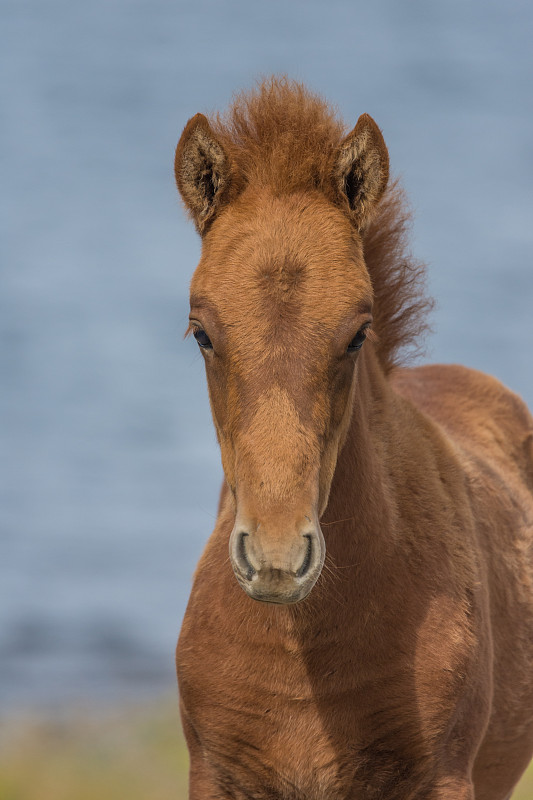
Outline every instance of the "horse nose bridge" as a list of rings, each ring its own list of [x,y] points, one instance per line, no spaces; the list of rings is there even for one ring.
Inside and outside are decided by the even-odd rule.
[[[241,413],[236,421],[234,439],[235,461],[237,480],[258,495],[282,494],[284,490],[292,493],[309,480],[318,470],[321,451],[320,433],[308,412],[303,417],[301,405],[287,390],[276,384],[254,398],[249,404],[253,410],[249,413]]]
[[[310,438],[304,443],[293,441],[279,428],[270,431],[270,438],[263,441],[246,442],[245,446],[236,447],[235,475],[239,493],[246,504],[258,508],[271,508],[291,506],[297,503],[307,503],[303,496],[312,492],[314,486],[318,481],[320,462],[317,448],[308,445]]]

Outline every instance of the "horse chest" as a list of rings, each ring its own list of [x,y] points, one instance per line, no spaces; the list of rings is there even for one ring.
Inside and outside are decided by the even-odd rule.
[[[373,680],[359,670],[343,646],[310,648],[290,636],[282,637],[275,647],[270,643],[231,637],[220,628],[210,631],[210,644],[197,655],[192,648],[198,647],[198,631],[186,632],[180,645],[180,686],[184,708],[201,743],[202,756],[211,766],[215,781],[225,796],[237,798],[288,798],[292,800],[353,797],[371,800],[386,797],[393,800],[403,783],[403,776],[411,773],[410,748],[417,736],[408,723],[413,717],[414,694],[404,693],[401,707],[390,687],[391,680],[401,687],[401,677],[373,670]],[[390,703],[396,703],[396,710],[390,715]],[[417,753],[418,767],[423,762]]]

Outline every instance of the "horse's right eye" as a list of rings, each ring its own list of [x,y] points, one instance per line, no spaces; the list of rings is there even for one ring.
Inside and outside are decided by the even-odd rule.
[[[204,349],[212,349],[212,345],[211,341],[206,333],[203,329],[198,328],[193,331],[193,334],[199,346]]]

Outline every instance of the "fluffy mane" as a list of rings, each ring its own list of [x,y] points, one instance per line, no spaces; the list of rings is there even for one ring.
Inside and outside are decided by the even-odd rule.
[[[335,112],[321,97],[311,93],[301,84],[282,78],[272,78],[259,84],[255,90],[238,95],[227,112],[210,119],[214,132],[235,161],[246,182],[269,186],[276,193],[323,189],[328,195],[331,178],[329,172],[332,154],[349,130]],[[374,288],[374,330],[377,335],[376,347],[383,367],[388,371],[405,359],[406,351],[411,355],[421,352],[423,336],[428,327],[427,315],[433,304],[425,292],[426,266],[413,258],[408,247],[410,215],[403,193],[397,182],[392,182],[363,234],[365,260]]]

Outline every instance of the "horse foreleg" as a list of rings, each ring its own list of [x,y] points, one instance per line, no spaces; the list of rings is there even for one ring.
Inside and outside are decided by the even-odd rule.
[[[189,800],[220,800],[221,794],[219,784],[214,778],[212,771],[205,757],[203,748],[200,741],[183,708],[181,708],[181,717],[182,725],[188,747],[190,764],[189,769]]]
[[[216,782],[212,780],[208,770],[198,765],[197,769],[192,762],[189,774],[189,800],[221,800],[221,793],[220,788]]]
[[[429,800],[475,800],[475,795],[473,783],[469,778],[458,778],[444,778],[427,796]]]

